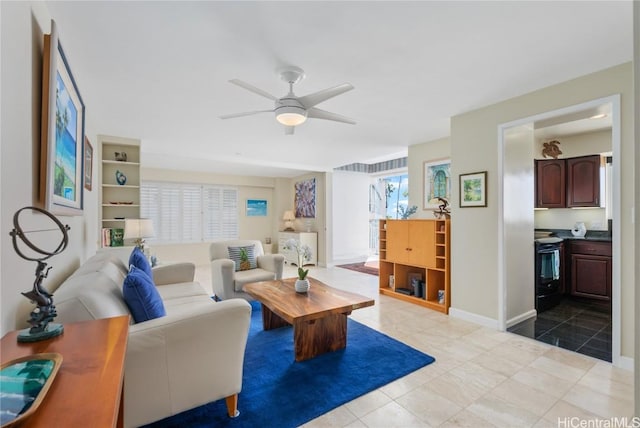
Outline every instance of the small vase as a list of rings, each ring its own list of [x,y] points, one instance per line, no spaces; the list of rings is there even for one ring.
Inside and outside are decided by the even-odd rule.
[[[127,178],[125,174],[118,170],[117,170],[115,174],[117,183],[120,185],[125,185]]]
[[[308,279],[300,280],[302,279],[297,279],[295,283],[295,291],[299,293],[305,293],[309,290],[310,286],[309,280]]]

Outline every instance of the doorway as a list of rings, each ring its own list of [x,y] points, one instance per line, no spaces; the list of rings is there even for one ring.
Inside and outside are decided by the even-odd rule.
[[[550,126],[554,123],[570,122],[580,115],[602,106],[610,108],[611,126],[612,166],[611,170],[612,194],[610,201],[611,218],[614,225],[620,224],[620,161],[620,99],[619,94],[604,98],[507,123],[500,125],[498,130],[499,142],[499,221],[500,225],[499,230],[499,325],[502,330],[527,322],[531,323],[537,316],[534,299],[534,274],[533,270],[534,250],[533,238],[536,220],[534,216],[533,147],[535,129],[543,124]],[[612,245],[611,330],[611,359],[614,365],[620,365],[621,352],[620,339],[621,317],[620,286],[620,234],[619,227],[614,227],[611,236]],[[574,308],[576,313],[582,310]]]

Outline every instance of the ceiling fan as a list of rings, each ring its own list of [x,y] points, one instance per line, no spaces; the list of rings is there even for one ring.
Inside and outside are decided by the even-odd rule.
[[[356,122],[347,117],[316,108],[317,104],[353,89],[353,85],[346,83],[301,97],[297,97],[293,92],[293,85],[306,77],[304,72],[301,68],[290,66],[279,70],[280,78],[289,84],[289,93],[282,97],[278,98],[256,87],[238,79],[233,79],[229,82],[257,94],[274,101],[275,105],[273,109],[246,112],[220,116],[221,120],[269,112],[275,114],[276,120],[285,126],[285,134],[290,135],[294,133],[295,126],[299,125],[305,122],[307,118],[325,119],[354,125]]]

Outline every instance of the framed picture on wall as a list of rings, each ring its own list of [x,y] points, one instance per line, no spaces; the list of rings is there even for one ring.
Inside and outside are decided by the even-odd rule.
[[[85,121],[85,107],[58,37],[56,23],[51,20],[51,34],[44,37],[44,49],[42,91],[41,140],[39,198],[45,209],[54,214],[71,215],[82,215],[83,205],[83,184],[84,172],[83,167],[84,153],[83,149]]]
[[[246,216],[267,216],[267,200],[261,199],[247,199],[246,204]]]
[[[424,187],[423,200],[423,210],[436,210],[442,203],[439,198],[449,201],[451,196],[451,181],[450,166],[451,162],[449,158],[443,158],[424,162],[423,167],[423,183]]]
[[[295,183],[295,218],[316,218],[316,180],[314,178]]]
[[[486,190],[487,171],[482,172],[479,172],[460,175],[460,187],[459,191],[460,195],[460,208],[469,207],[487,207]]]

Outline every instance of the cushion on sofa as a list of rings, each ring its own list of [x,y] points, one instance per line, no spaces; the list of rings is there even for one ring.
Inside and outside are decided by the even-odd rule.
[[[148,260],[140,248],[136,247],[135,246],[129,258],[129,265],[133,265],[139,269],[143,270],[147,274],[149,278],[153,278],[152,270]]]
[[[132,265],[129,272],[124,281],[123,288],[123,296],[126,303],[130,310],[135,322],[137,323],[165,316],[166,314],[163,302],[152,280],[143,270],[138,268],[134,265]]]
[[[229,246],[228,249],[229,258],[234,261],[235,265],[235,271],[242,271],[257,268],[257,263],[255,253],[255,245],[249,245],[245,246]],[[243,265],[241,259],[241,254],[243,250],[246,251],[248,262]]]

